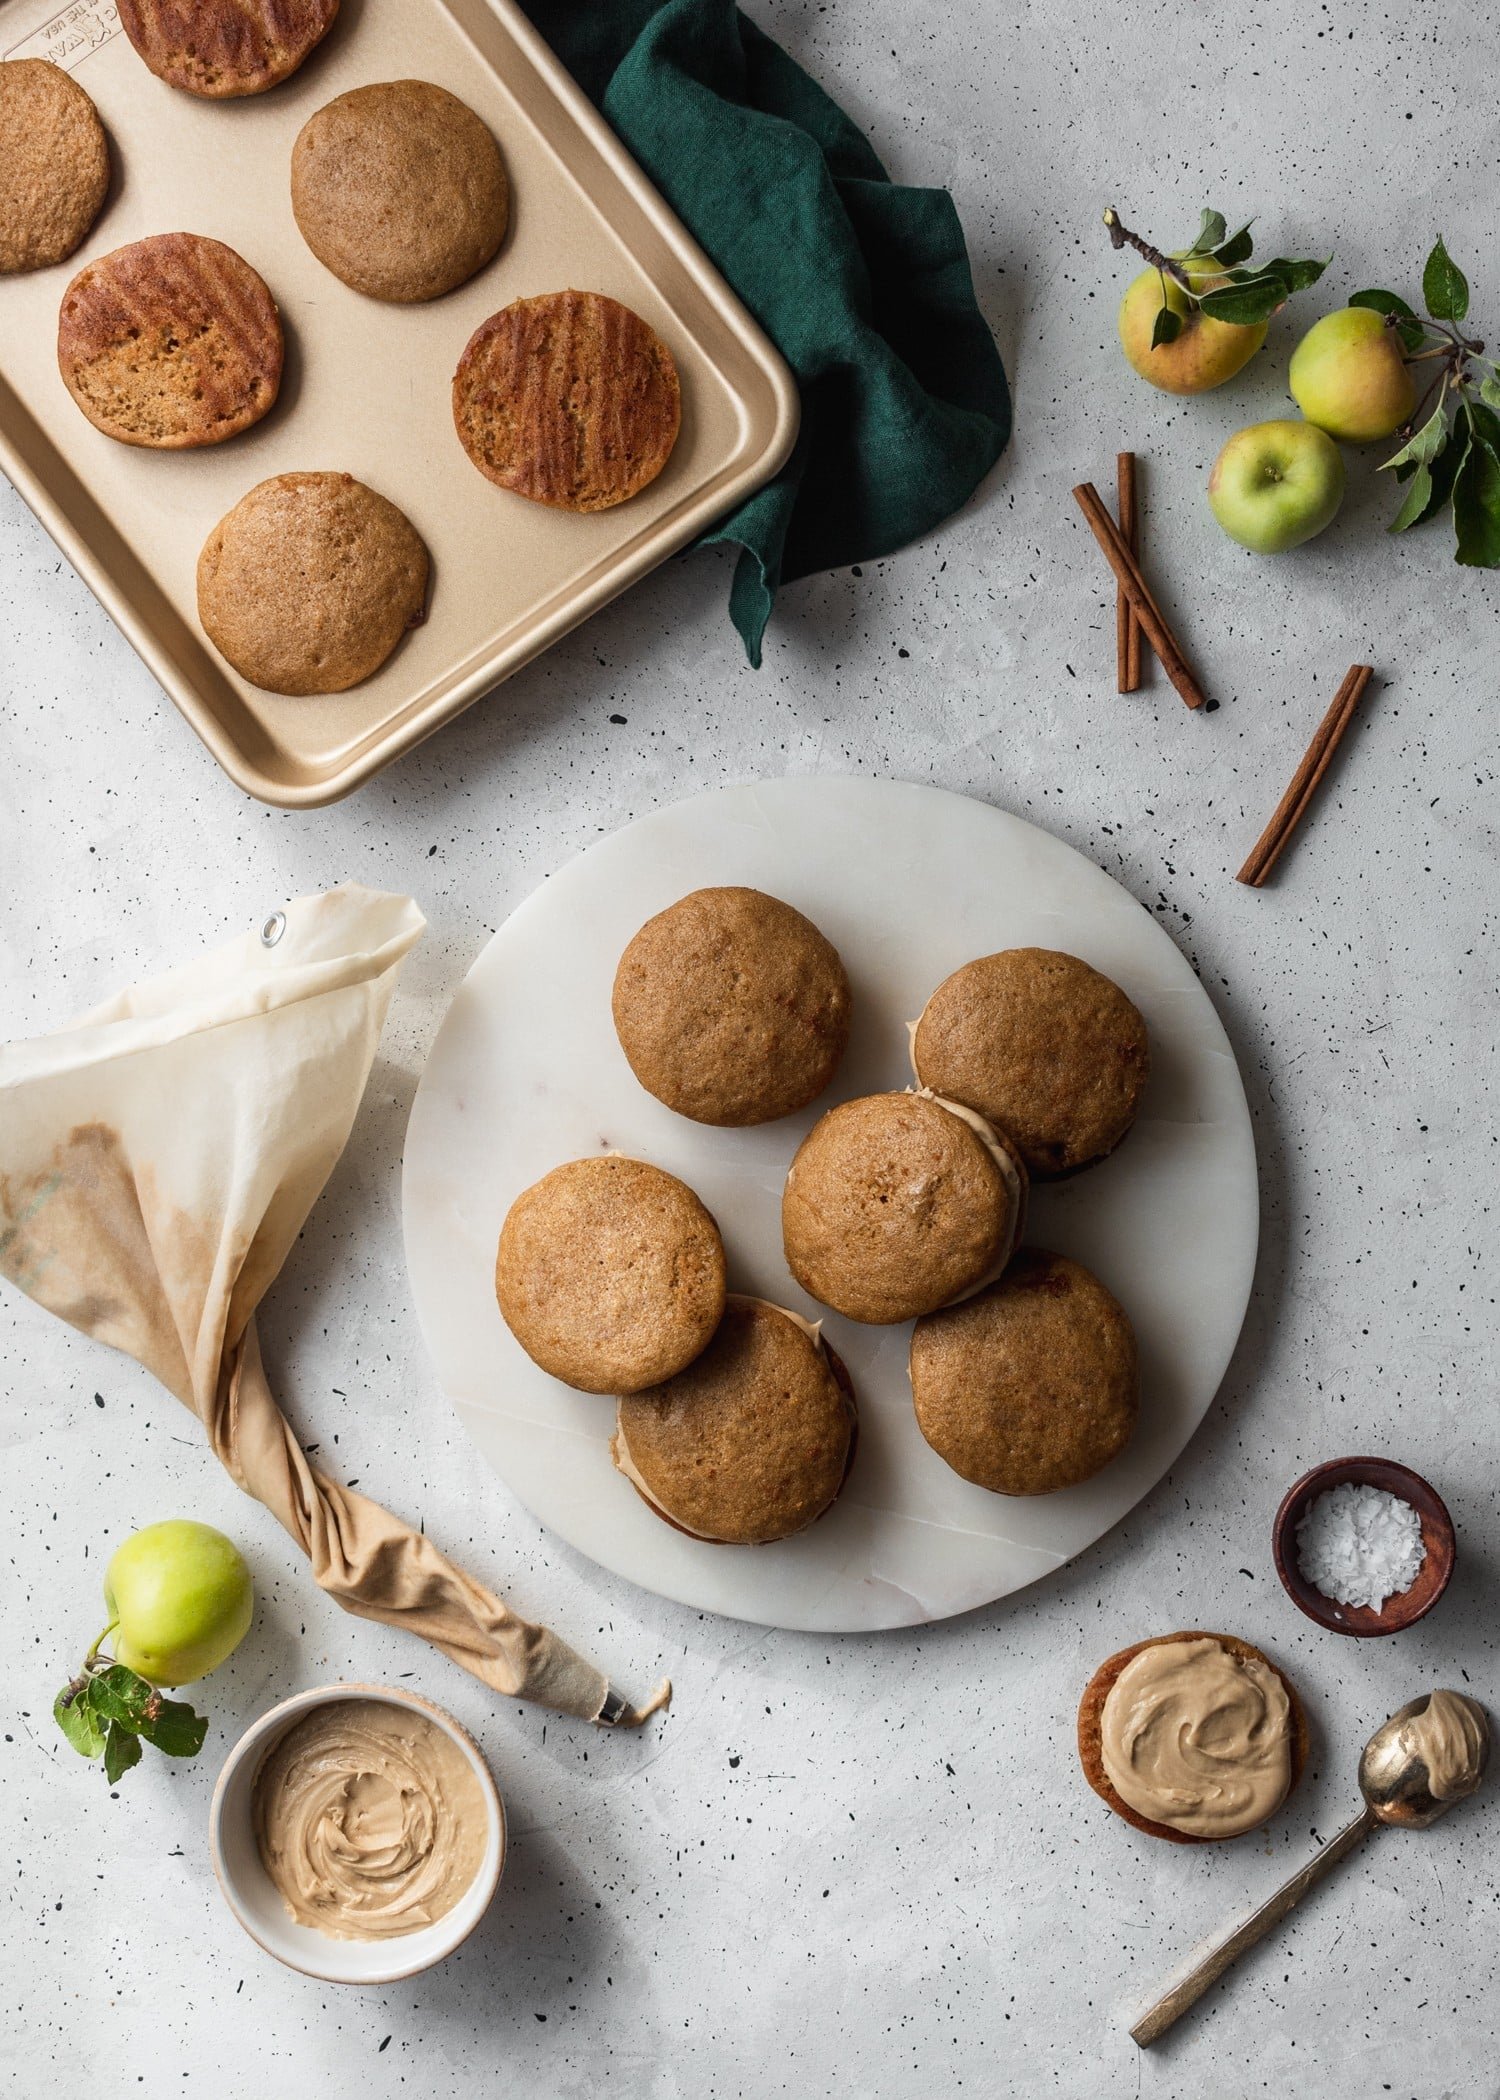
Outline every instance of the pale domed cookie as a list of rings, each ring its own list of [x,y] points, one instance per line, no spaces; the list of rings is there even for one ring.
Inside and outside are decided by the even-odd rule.
[[[258,273],[232,248],[206,236],[177,232],[150,236],[86,263],[65,290],[59,314],[58,361],[62,378],[82,413],[105,434],[123,443],[157,449],[181,449],[220,444],[261,420],[277,399],[283,368],[283,335],[275,301]]]
[[[524,1350],[541,1368],[575,1388],[596,1393],[625,1395],[674,1377],[702,1353],[718,1327],[725,1305],[725,1254],[715,1221],[693,1191],[675,1177],[643,1161],[610,1155],[575,1161],[557,1168],[519,1196],[506,1217],[498,1244],[495,1277],[499,1309]]]
[[[151,72],[172,87],[207,99],[228,99],[263,93],[292,75],[327,34],[338,14],[339,0],[118,0],[119,19],[126,35]]]
[[[617,969],[611,1002],[615,1027],[627,1060],[642,1086],[676,1112],[704,1124],[747,1127],[779,1118],[807,1106],[831,1081],[847,1042],[852,1011],[848,980],[838,953],[811,922],[790,905],[751,888],[729,887],[696,890],[647,922],[628,944]]]
[[[1249,1832],[1278,1812],[1297,1785],[1307,1762],[1309,1739],[1306,1714],[1296,1690],[1280,1669],[1254,1645],[1229,1635],[1186,1630],[1131,1645],[1105,1660],[1085,1687],[1077,1716],[1077,1738],[1080,1760],[1088,1784],[1115,1813],[1142,1833],[1180,1844],[1210,1843]],[[1263,1699],[1285,1702],[1284,1721],[1277,1731],[1282,1737],[1286,1779],[1284,1788],[1271,1787],[1266,1813],[1240,1819],[1240,1828],[1208,1833],[1185,1829],[1143,1813],[1120,1794],[1107,1769],[1118,1746],[1116,1729],[1105,1726],[1110,1699],[1131,1665],[1150,1651],[1186,1644],[1212,1642],[1229,1664],[1237,1664],[1250,1672]],[[1213,1694],[1203,1716],[1208,1725],[1201,1732],[1207,1795],[1221,1799],[1234,1779],[1234,1759],[1224,1757],[1228,1744],[1225,1708]],[[1170,1724],[1166,1732],[1177,1744],[1189,1749],[1198,1730],[1182,1727],[1182,1717],[1164,1713],[1157,1718]],[[1280,1713],[1262,1717],[1275,1723]]]
[[[633,310],[602,294],[569,290],[518,300],[482,323],[465,348],[454,376],[451,399],[457,435],[474,466],[495,484],[543,505],[578,512],[607,510],[637,494],[660,475],[677,440],[681,415],[679,378],[670,350]]]
[[[805,1529],[833,1506],[852,1463],[858,1419],[846,1370],[807,1322],[764,1300],[731,1295],[720,1327],[704,1353],[674,1380],[619,1401],[613,1450],[614,1462],[658,1516],[697,1539],[738,1544],[770,1543]]]
[[[92,99],[64,70],[42,58],[0,61],[0,274],[26,272],[54,265],[73,253],[89,233],[103,204],[109,184],[110,156],[104,131]]]
[[[918,1425],[930,1446],[963,1478],[1008,1496],[1046,1494],[1080,1483],[1109,1463],[1127,1443],[1137,1421],[1139,1377],[1135,1337],[1124,1312],[1098,1279],[1074,1260],[1037,1248],[1022,1248],[998,1281],[971,1298],[919,1320],[911,1338],[910,1373]]]
[[[782,1209],[784,1251],[790,1270],[809,1294],[857,1322],[890,1324],[919,1316],[981,1287],[1004,1268],[1019,1235],[1025,1202],[1025,1172],[1006,1139],[969,1111],[928,1094],[886,1093],[845,1102],[823,1116],[800,1146],[787,1176]]]
[[[379,300],[402,303],[431,300],[467,281],[495,256],[506,231],[509,207],[507,177],[498,146],[484,123],[464,102],[434,83],[409,79],[370,84],[341,95],[311,115],[292,148],[291,193],[294,216],[308,246],[332,273],[354,289]]]
[[[242,676],[264,689],[294,696],[343,691],[378,671],[408,630],[423,620],[429,569],[428,550],[402,510],[346,473],[316,472],[280,474],[258,484],[214,527],[198,559],[197,586],[198,613],[208,637]]]
[[[1034,1177],[1057,1177],[1093,1164],[1114,1150],[1134,1120],[1149,1071],[1146,1024],[1119,986],[1075,956],[1047,949],[1018,948],[979,958],[956,971],[933,992],[913,1032],[912,1062],[920,1083],[971,1107],[1011,1135]]]

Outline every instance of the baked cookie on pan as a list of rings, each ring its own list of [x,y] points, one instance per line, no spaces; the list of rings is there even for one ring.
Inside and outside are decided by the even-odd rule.
[[[118,0],[119,19],[126,35],[151,72],[171,86],[206,99],[228,99],[263,93],[292,75],[327,34],[338,14],[339,0]]]
[[[506,231],[509,206],[507,177],[498,146],[482,120],[460,99],[433,83],[410,79],[371,84],[343,94],[311,115],[292,148],[291,193],[294,217],[310,249],[332,273],[358,292],[387,302],[412,303],[436,299],[469,279],[495,256]]]
[[[700,1540],[740,1544],[770,1543],[804,1530],[833,1506],[852,1464],[858,1420],[845,1366],[808,1323],[766,1300],[730,1295],[721,1325],[704,1353],[674,1379],[619,1401],[613,1460],[657,1516]]]
[[[1308,1756],[1308,1726],[1301,1700],[1283,1673],[1258,1648],[1233,1636],[1188,1630],[1133,1644],[1103,1662],[1085,1689],[1076,1721],[1079,1753],[1086,1780],[1115,1813],[1147,1835],[1182,1844],[1213,1842],[1255,1830],[1281,1808],[1300,1778]]]
[[[934,991],[913,1031],[912,1061],[920,1083],[970,1106],[1013,1137],[1033,1177],[1056,1177],[1076,1172],[1109,1154],[1132,1126],[1148,1076],[1149,1054],[1145,1023],[1121,988],[1075,955],[1046,949],[1018,948],[979,958],[956,970]]]
[[[244,678],[265,689],[291,696],[344,691],[379,670],[406,632],[424,619],[430,557],[422,540],[398,506],[346,473],[303,472],[278,475],[259,483],[214,527],[199,557],[196,580],[199,617],[210,640]]]
[[[669,1108],[700,1123],[738,1127],[768,1122],[802,1109],[829,1085],[848,1041],[852,1004],[847,976],[836,949],[802,913],[778,899],[744,886],[696,890],[647,921],[628,944],[616,969],[611,1008],[619,1042],[638,1082]]]
[[[674,1377],[702,1353],[718,1327],[725,1305],[725,1255],[716,1222],[693,1191],[674,1176],[644,1161],[611,1155],[567,1162],[522,1193],[506,1216],[498,1244],[495,1275],[499,1310],[524,1350],[543,1369],[574,1388],[596,1393],[625,1395]]]
[[[92,98],[63,69],[43,59],[0,61],[0,274],[26,272],[54,265],[73,253],[89,233],[103,204],[109,184],[110,158],[105,134]]]
[[[670,350],[640,317],[618,301],[598,293],[569,290],[518,300],[481,324],[465,348],[453,379],[452,402],[456,431],[471,461],[489,480],[535,502],[577,513],[606,510],[636,495],[660,475],[677,439],[681,414],[679,380]]]
[[[1093,1274],[1069,1258],[1034,1247],[1021,1249],[1002,1276],[987,1289],[918,1321],[911,1340],[910,1375],[917,1422],[927,1443],[962,1477],[994,1492],[1016,1496],[1048,1494],[1085,1481],[1116,1457],[1134,1430],[1138,1413],[1138,1363],[1134,1333],[1121,1307]]]
[[[62,297],[57,356],[62,379],[84,415],[105,434],[128,445],[178,450],[221,443],[261,420],[277,399],[283,369],[283,336],[276,304],[261,277],[235,250],[209,237],[177,232],[151,236],[101,256],[76,273]]]

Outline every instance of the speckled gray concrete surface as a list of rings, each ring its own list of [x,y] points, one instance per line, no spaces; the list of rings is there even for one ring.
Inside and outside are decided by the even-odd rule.
[[[1500,330],[1492,183],[1500,132],[1492,95],[1500,38],[1481,10],[1258,0],[1241,9],[761,4],[758,12],[869,127],[899,176],[954,188],[1019,400],[1015,446],[976,504],[926,545],[787,592],[759,676],[746,669],[723,611],[729,568],[717,553],[678,561],[348,804],[294,817],[251,805],[221,776],[15,496],[0,490],[0,1029],[33,1033],[296,894],[351,877],[413,891],[432,923],[404,978],[356,1134],[262,1320],[272,1370],[308,1441],[637,1685],[675,1677],[672,1714],[641,1738],[613,1738],[486,1699],[458,1672],[322,1601],[276,1530],[212,1465],[191,1422],[139,1373],[7,1295],[0,1321],[4,1392],[3,2070],[8,2090],[215,2094],[869,2095],[1481,2096],[1500,2094],[1498,1804],[1472,1804],[1427,1836],[1383,1835],[1159,2052],[1138,2056],[1125,2020],[1180,1952],[1314,1849],[1351,1809],[1356,1751],[1370,1725],[1418,1689],[1449,1681],[1500,1704],[1496,1626],[1494,833],[1495,581],[1454,569],[1440,528],[1388,542],[1389,493],[1360,459],[1343,518],[1309,549],[1266,565],[1219,538],[1203,507],[1205,469],[1231,429],[1281,410],[1290,319],[1238,385],[1193,404],[1153,395],[1124,372],[1111,337],[1121,273],[1097,225],[1105,200],[1173,242],[1207,202],[1251,213],[1278,252],[1339,252],[1306,318],[1368,281],[1412,282],[1437,230],[1475,279],[1475,318]],[[1236,1045],[1255,1112],[1264,1188],[1264,1244],[1251,1316],[1220,1399],[1178,1467],[1126,1524],[1052,1582],[956,1624],[860,1641],[769,1635],[664,1606],[555,1546],[478,1466],[427,1369],[404,1280],[397,1208],[401,1132],[425,1051],[459,976],[509,909],[578,847],[639,811],[722,779],[853,770],[933,780],[1021,812],[1093,855],[1167,924],[1208,985]],[[279,1970],[242,1936],[217,1897],[204,1851],[206,1800],[226,1738],[278,1694],[340,1673],[418,1682],[479,1732],[511,1804],[513,1861],[488,1923],[444,1969],[399,1988],[339,1993]],[[1082,1789],[1070,1740],[1079,1686],[1113,1647],[1180,1624],[1220,1626],[1265,1643],[1297,1677],[1315,1727],[1312,1769],[1270,1834],[1223,1850],[1150,1846]],[[217,1521],[246,1544],[264,1601],[245,1647],[205,1691],[215,1728],[197,1767],[144,1763],[114,1795],[54,1734],[50,1693],[95,1628],[100,1567],[120,1535],[174,1511]],[[1306,1464],[1351,1448],[1390,1451],[1438,1482],[1461,1528],[1460,1572],[1432,1620],[1395,1641],[1344,1642],[1302,1621],[1274,1581],[1267,1524],[1282,1487]],[[1193,719],[1159,679],[1132,701],[1112,692],[1112,603],[1068,488],[1109,474],[1118,444],[1141,452],[1154,568],[1220,707]],[[1345,665],[1365,657],[1382,673],[1325,799],[1272,889],[1251,895],[1231,881]]]

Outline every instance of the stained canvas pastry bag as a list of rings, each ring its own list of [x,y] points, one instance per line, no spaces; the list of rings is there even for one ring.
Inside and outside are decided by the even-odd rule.
[[[311,1466],[267,1385],[253,1317],[345,1145],[369,1072],[398,969],[425,924],[411,899],[348,886],[294,903],[261,928],[173,972],[132,988],[54,1036],[0,1049],[0,1273],[69,1324],[135,1357],[199,1417],[215,1452],[241,1487],[264,1503],[309,1556],[317,1582],[350,1611],[417,1632],[495,1690],[610,1724],[639,1718],[601,1674],[550,1631],[523,1621],[404,1522]]]

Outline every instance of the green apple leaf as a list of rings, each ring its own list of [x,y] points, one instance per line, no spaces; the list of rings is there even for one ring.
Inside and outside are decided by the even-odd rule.
[[[1425,264],[1423,276],[1423,296],[1429,315],[1438,320],[1461,322],[1468,311],[1469,289],[1466,279],[1448,254],[1443,240],[1439,237]]]
[[[1478,389],[1479,399],[1493,409],[1500,410],[1500,377],[1492,372],[1482,380]]]
[[[1158,310],[1154,326],[1151,345],[1152,349],[1175,341],[1182,332],[1184,321],[1182,316],[1164,302]]]
[[[1332,259],[1331,255],[1321,260],[1313,259],[1277,259],[1263,266],[1268,272],[1280,274],[1287,283],[1289,294],[1307,289],[1321,278]]]
[[[1192,256],[1211,254],[1226,237],[1227,223],[1222,213],[1206,208],[1202,211],[1199,232],[1188,252]]]
[[[1426,339],[1426,330],[1414,311],[1403,299],[1387,290],[1371,288],[1353,294],[1348,302],[1350,306],[1368,308],[1393,318],[1398,333],[1405,349],[1415,351]]]
[[[139,1732],[160,1751],[169,1756],[186,1758],[196,1756],[203,1746],[208,1725],[206,1717],[199,1715],[185,1702],[157,1697],[154,1714],[148,1715]]]
[[[1231,236],[1212,251],[1215,260],[1227,269],[1246,261],[1253,251],[1253,241],[1251,237],[1252,222],[1247,222]]]
[[[1475,429],[1453,485],[1453,505],[1457,537],[1456,560],[1462,565],[1489,568],[1500,567],[1500,461],[1490,443]]]
[[[110,1721],[104,1745],[105,1776],[111,1785],[117,1784],[124,1773],[139,1762],[142,1754],[139,1740],[135,1733],[115,1721]]]
[[[1430,467],[1424,465],[1414,468],[1403,503],[1386,530],[1393,535],[1403,532],[1427,515],[1433,492],[1433,476]]]
[[[58,1693],[53,1706],[53,1713],[57,1724],[73,1748],[83,1756],[93,1758],[99,1757],[105,1746],[105,1726],[93,1708],[89,1695],[89,1684],[83,1680],[76,1680]]]
[[[1465,403],[1465,408],[1475,439],[1487,445],[1500,459],[1500,418],[1490,406],[1471,400]]]
[[[1440,399],[1437,407],[1424,425],[1390,458],[1381,464],[1381,471],[1396,469],[1409,463],[1418,467],[1430,466],[1444,447],[1448,432],[1446,399]]]
[[[1267,319],[1295,293],[1316,282],[1327,266],[1327,261],[1278,259],[1248,270],[1231,270],[1229,284],[1202,294],[1199,309],[1217,319],[1242,325],[1257,325]]]
[[[93,1674],[90,1687],[92,1703],[103,1719],[138,1732],[151,1702],[159,1696],[148,1681],[123,1665],[113,1663]]]

